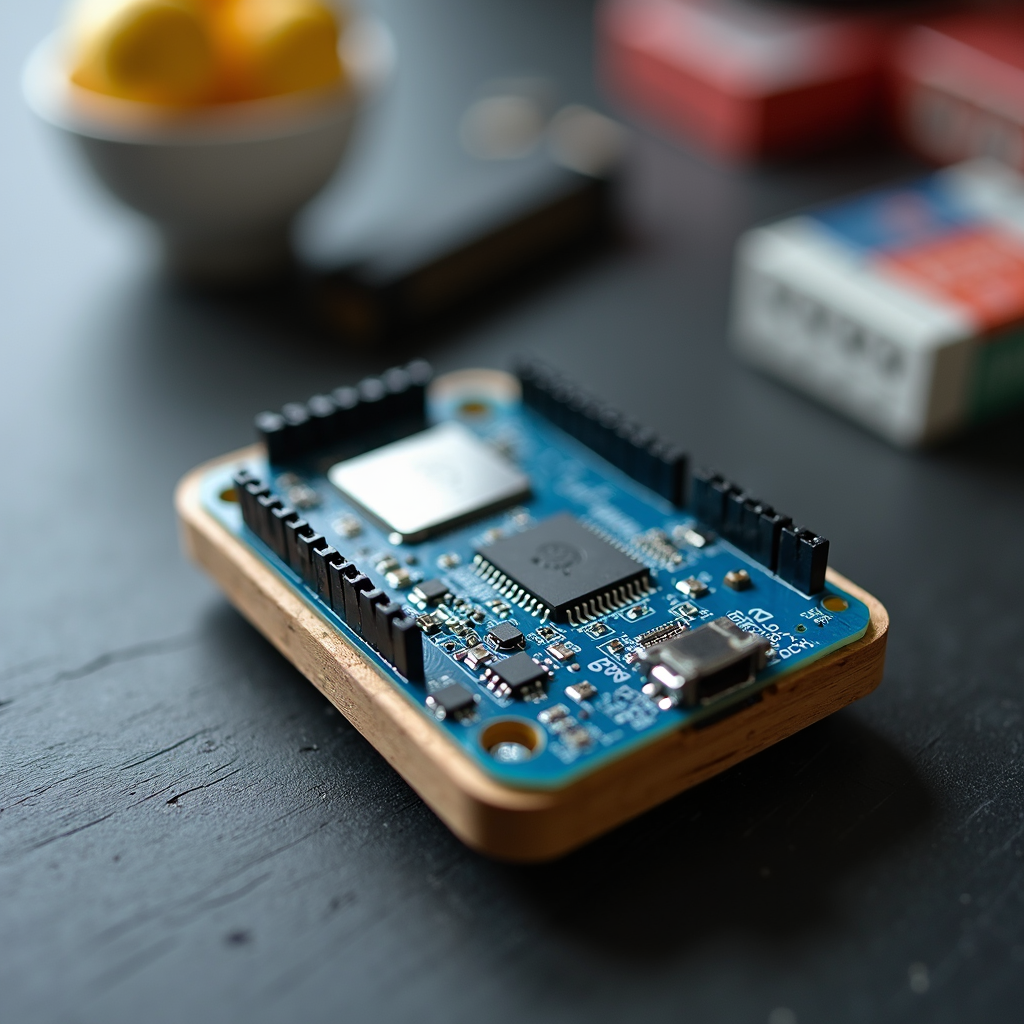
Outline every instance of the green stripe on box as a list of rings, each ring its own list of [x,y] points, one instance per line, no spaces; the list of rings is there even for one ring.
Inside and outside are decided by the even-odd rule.
[[[977,350],[973,403],[973,419],[986,418],[1006,412],[1024,403],[1024,328],[1019,327],[998,340],[982,341]]]

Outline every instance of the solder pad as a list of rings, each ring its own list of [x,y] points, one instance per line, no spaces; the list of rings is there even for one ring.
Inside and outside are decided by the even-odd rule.
[[[719,538],[700,548],[678,543],[679,560],[667,565],[664,550],[650,551],[651,530],[682,538],[694,524],[693,516],[668,504],[514,401],[494,400],[489,416],[465,419],[464,429],[512,454],[531,490],[523,502],[415,543],[397,543],[391,532],[342,496],[315,463],[271,468],[259,447],[237,453],[189,475],[178,490],[178,507],[189,552],[222,584],[236,605],[342,710],[464,840],[497,856],[533,861],[557,855],[871,691],[881,677],[887,621],[883,607],[831,570],[825,591],[808,598],[782,582],[752,559]],[[401,561],[420,579],[440,578],[451,592],[446,609],[458,601],[481,638],[498,623],[513,623],[524,634],[525,651],[550,673],[545,691],[524,701],[499,695],[487,687],[485,665],[470,670],[461,654],[466,648],[450,624],[425,636],[425,683],[408,682],[362,640],[287,566],[246,529],[232,496],[231,475],[241,465],[270,482],[301,477],[320,503],[302,511],[313,527],[360,565],[375,587],[388,590],[385,566]],[[585,624],[553,623],[550,614],[513,604],[483,577],[473,557],[565,515],[624,559],[622,571],[605,566],[614,583],[633,562],[650,592]],[[722,706],[661,711],[642,692],[635,656],[640,638],[661,626],[699,624],[722,616],[771,640],[772,659],[753,685]],[[425,698],[457,682],[479,698],[474,714],[438,720]],[[498,760],[489,751],[536,737],[531,757],[521,761]],[[434,400],[429,413],[436,424],[456,420],[461,403],[453,397]],[[751,574],[751,589],[738,593],[721,584],[726,573],[741,567]],[[707,594],[688,598],[675,585],[693,577],[706,582]],[[361,522],[358,537],[341,536],[331,524],[354,516]],[[587,681],[597,693],[581,704],[565,691]],[[577,653],[565,662],[545,653],[556,643]],[[494,651],[491,666],[522,651]],[[545,714],[560,704],[570,706],[568,716]],[[408,593],[388,593],[405,604]]]

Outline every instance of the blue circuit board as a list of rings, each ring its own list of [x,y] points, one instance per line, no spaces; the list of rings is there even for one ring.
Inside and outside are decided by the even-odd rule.
[[[567,434],[511,398],[481,404],[432,399],[427,411],[433,424],[457,418],[529,475],[532,493],[523,503],[420,543],[401,544],[345,500],[328,479],[324,462],[271,465],[260,459],[220,466],[204,478],[202,496],[205,509],[273,569],[329,624],[488,774],[508,785],[531,789],[558,788],[674,730],[691,727],[754,699],[766,685],[864,636],[870,618],[866,605],[831,584],[815,596],[804,595],[726,541],[711,536],[703,546],[686,543],[694,518],[622,473]],[[526,636],[526,652],[552,672],[545,693],[527,701],[498,696],[486,686],[483,671],[466,666],[466,644],[447,625],[424,638],[425,682],[408,682],[350,628],[310,587],[245,525],[232,490],[232,473],[244,467],[276,490],[304,495],[303,517],[379,586],[405,605],[410,617],[424,614],[410,603],[408,587],[425,578],[441,579],[459,603],[459,613],[481,636],[498,621],[514,623]],[[501,600],[473,563],[479,549],[565,511],[649,568],[653,587],[645,597],[581,625],[558,624]],[[767,663],[754,680],[703,706],[662,708],[641,691],[644,682],[637,659],[638,638],[658,627],[674,623],[694,629],[722,616],[771,642]],[[526,722],[537,741],[528,759],[501,759],[481,741],[490,726],[507,721]],[[467,718],[438,720],[427,705],[427,697],[452,683],[460,683],[477,694],[476,712]],[[748,571],[752,585],[738,592],[722,584],[725,574],[740,569]],[[565,692],[585,680],[597,691],[590,700],[575,700]],[[398,563],[404,571],[403,591],[389,586],[384,569]],[[676,585],[695,578],[707,589],[699,598],[680,591]],[[549,654],[557,644],[562,658]]]

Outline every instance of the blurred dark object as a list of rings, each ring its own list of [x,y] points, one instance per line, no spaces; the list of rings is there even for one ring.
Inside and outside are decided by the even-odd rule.
[[[922,156],[943,165],[978,156],[990,156],[1024,171],[1024,12],[1017,6],[989,11],[965,12],[921,23],[906,32],[895,49],[892,63],[896,128],[903,141]]]
[[[598,14],[599,70],[611,95],[638,114],[675,135],[725,156],[740,159],[802,155],[833,148],[869,134],[881,120],[884,60],[896,22],[891,15],[839,13],[783,4],[770,5],[744,0],[608,0]]]
[[[622,146],[621,129],[613,122],[586,107],[565,107],[547,123],[533,124],[530,105],[516,106],[516,97],[491,97],[471,107],[463,121],[463,143],[473,156],[463,159],[470,174],[445,182],[436,195],[419,199],[413,211],[397,211],[391,224],[381,226],[365,249],[317,260],[314,275],[317,308],[329,325],[351,341],[367,344],[429,328],[516,285],[537,279],[601,248],[612,238],[614,177]],[[539,132],[544,132],[546,147],[537,150]]]

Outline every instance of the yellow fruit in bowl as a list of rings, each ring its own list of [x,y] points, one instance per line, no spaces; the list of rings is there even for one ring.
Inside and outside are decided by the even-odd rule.
[[[162,104],[190,105],[254,99],[348,84],[337,50],[344,19],[340,12],[322,0],[80,0],[73,9],[68,32],[72,56],[72,81],[84,88],[125,99]]]
[[[318,0],[206,0],[227,98],[242,99],[266,97],[329,86],[344,81],[344,71],[338,55],[339,15]]]
[[[86,0],[76,5],[69,28],[73,60],[72,80],[82,87],[126,99],[165,104],[191,104],[208,101],[218,81],[217,60],[205,9],[193,0]]]

